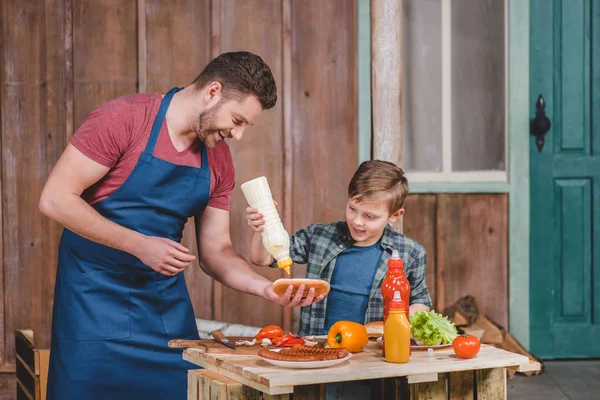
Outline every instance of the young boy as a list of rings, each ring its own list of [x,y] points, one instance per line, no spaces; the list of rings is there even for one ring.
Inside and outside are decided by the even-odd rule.
[[[294,234],[290,240],[290,256],[295,263],[307,264],[306,278],[321,279],[330,283],[331,290],[324,300],[302,308],[299,335],[322,335],[327,333],[332,324],[340,320],[349,320],[363,324],[383,320],[383,301],[381,293],[381,285],[387,271],[387,263],[392,254],[392,250],[397,249],[404,262],[404,269],[411,288],[409,312],[431,309],[431,301],[425,282],[426,253],[423,246],[395,231],[390,225],[404,214],[403,203],[408,193],[408,183],[403,171],[393,163],[376,160],[361,163],[349,184],[345,220],[328,224],[314,223]],[[257,209],[248,207],[246,211],[247,221],[255,232],[251,240],[250,259],[255,264],[276,267],[276,263],[261,243],[260,233],[263,229],[264,219]]]

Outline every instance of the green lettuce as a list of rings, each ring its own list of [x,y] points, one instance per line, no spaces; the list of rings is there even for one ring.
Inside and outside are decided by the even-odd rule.
[[[410,315],[409,321],[411,326],[411,334],[413,338],[418,345],[423,345],[432,346],[451,343],[457,336],[457,331],[455,325],[445,317],[438,313],[433,311],[418,311]]]

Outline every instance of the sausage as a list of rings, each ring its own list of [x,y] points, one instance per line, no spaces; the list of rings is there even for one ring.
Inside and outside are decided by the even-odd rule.
[[[343,358],[347,356],[350,352],[345,348],[317,348],[301,345],[292,347],[292,350],[296,350],[303,353],[314,355],[331,354],[335,354],[337,358]],[[286,350],[281,350],[284,351]]]
[[[349,353],[347,349],[343,348],[338,348],[334,349],[330,348],[314,348],[306,346],[296,346],[289,349],[283,349],[278,352],[270,351],[272,350],[263,349],[258,352],[259,356],[267,359],[271,359],[281,361],[301,361],[305,362],[312,361],[320,361],[340,359],[346,357]]]
[[[280,361],[297,361],[302,362],[319,361],[323,361],[319,357],[312,355],[300,355],[302,354],[290,355],[280,354],[280,353],[265,349],[261,349],[258,353],[259,356],[263,358],[268,359]]]

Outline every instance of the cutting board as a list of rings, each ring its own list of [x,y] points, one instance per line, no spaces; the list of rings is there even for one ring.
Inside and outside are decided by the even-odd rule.
[[[257,355],[259,350],[266,347],[261,346],[258,340],[256,345],[250,347],[246,346],[236,346],[235,350],[231,349],[224,345],[211,339],[202,340],[195,340],[193,347],[185,346],[187,347],[197,349],[203,353],[216,354],[226,354],[249,355]],[[229,337],[225,337],[233,344],[239,340],[243,340],[252,341],[253,337],[246,337],[233,336]],[[319,343],[318,347],[323,347],[327,339],[318,338],[315,340]],[[272,345],[267,347],[269,349],[277,347]]]
[[[250,347],[246,346],[236,346],[235,350],[231,349],[224,345],[211,339],[204,340],[196,340],[194,346],[189,348],[194,348],[206,353],[230,354],[249,355],[256,355],[260,349],[265,348],[257,341],[256,345]],[[239,340],[253,341],[253,337],[246,337],[232,336],[226,338],[233,344]],[[276,348],[273,345],[267,348]]]

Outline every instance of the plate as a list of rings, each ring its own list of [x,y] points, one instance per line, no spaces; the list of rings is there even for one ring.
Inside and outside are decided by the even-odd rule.
[[[319,361],[310,361],[306,362],[294,361],[283,361],[268,359],[258,356],[263,360],[273,365],[286,368],[303,369],[325,368],[333,366],[340,364],[344,362],[352,357],[352,353],[350,353],[345,357],[340,359]],[[271,351],[277,352],[283,349],[280,348],[276,349],[271,349]]]
[[[425,350],[430,348],[434,349],[443,348],[450,346],[452,346],[452,342],[447,344],[443,344],[431,346],[421,345],[412,345],[411,343],[411,349],[418,350],[422,349]],[[381,337],[377,339],[378,344],[382,344],[383,340],[383,338]]]

